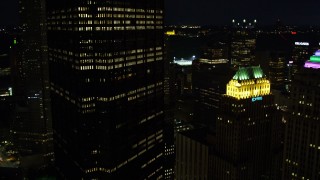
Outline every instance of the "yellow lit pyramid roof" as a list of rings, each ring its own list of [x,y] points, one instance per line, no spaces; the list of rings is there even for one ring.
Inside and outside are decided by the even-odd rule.
[[[256,97],[270,94],[270,81],[265,78],[265,75],[262,70],[260,66],[253,66],[251,67],[244,67],[240,68],[229,82],[227,85],[227,91],[226,95],[229,96],[239,99],[244,99]]]

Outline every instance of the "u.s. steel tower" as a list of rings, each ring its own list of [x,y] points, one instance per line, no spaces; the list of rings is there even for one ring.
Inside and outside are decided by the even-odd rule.
[[[161,179],[163,175],[163,121],[164,117],[163,98],[163,81],[164,77],[163,60],[164,47],[163,40],[163,0],[54,0],[47,3],[49,62],[51,92],[56,166],[64,179]]]

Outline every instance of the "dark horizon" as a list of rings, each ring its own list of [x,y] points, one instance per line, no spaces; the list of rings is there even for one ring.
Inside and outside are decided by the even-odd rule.
[[[247,19],[251,21],[257,19],[259,25],[274,25],[279,18],[285,25],[319,25],[319,20],[320,16],[316,14],[319,4],[320,6],[320,1],[316,2],[305,1],[302,3],[293,2],[288,0],[284,0],[280,2],[275,0],[271,0],[266,2],[260,2],[252,0],[241,1],[233,0],[216,1],[200,0],[197,1],[193,0],[180,0],[172,1],[166,0],[166,24],[183,24],[206,25],[227,25],[231,24],[233,18],[240,20]]]
[[[198,1],[192,0],[177,0],[173,1],[169,0],[165,0],[165,25],[180,25],[184,24],[191,25],[207,25],[211,26],[231,25],[232,19],[241,20],[246,19],[250,21],[257,19],[259,25],[274,25],[279,18],[284,25],[305,25],[318,26],[320,17],[316,12],[320,4],[320,1],[314,2],[306,1],[302,3],[293,2],[288,0],[279,1],[273,0],[266,2],[258,2],[251,0],[242,1],[230,0],[219,1],[199,0]],[[18,25],[19,21],[18,5],[19,6],[18,0],[3,0],[3,6],[0,7],[0,25],[5,26]]]

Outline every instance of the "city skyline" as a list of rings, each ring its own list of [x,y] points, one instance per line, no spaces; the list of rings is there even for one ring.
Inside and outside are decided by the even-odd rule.
[[[293,2],[286,0],[280,2],[275,0],[264,2],[259,2],[251,0],[248,0],[244,2],[235,0],[219,1],[214,1],[202,0],[198,1],[192,0],[177,0],[175,1],[165,0],[165,25],[185,24],[200,25],[231,25],[231,20],[235,19],[239,21],[246,19],[252,20],[257,19],[259,24],[266,25],[273,25],[279,18],[284,24],[295,25],[317,25],[319,17],[315,12],[317,12],[317,8],[320,2]],[[19,5],[18,0],[3,0],[4,5],[0,7],[0,25],[18,25],[19,23],[18,13]]]
[[[5,0],[0,8],[0,106],[0,179],[172,179],[178,180],[281,179],[300,179],[313,180],[320,179],[320,69],[320,27],[317,23],[317,3],[305,2],[301,3],[271,0],[262,2],[250,0],[242,1],[230,0],[220,1],[198,0],[89,0]]]

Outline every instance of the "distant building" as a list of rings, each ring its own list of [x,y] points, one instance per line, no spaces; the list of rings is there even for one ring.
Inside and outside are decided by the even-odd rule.
[[[320,160],[320,122],[319,124],[320,116],[320,51],[318,50],[315,54],[309,58],[310,60],[306,61],[303,68],[295,74],[295,77],[292,83],[291,99],[291,103],[289,106],[288,120],[286,126],[286,130],[284,151],[283,174],[282,180],[291,179],[303,179],[307,180],[320,179],[320,168],[319,164]]]
[[[216,130],[212,142],[214,142],[213,150],[210,156],[210,178],[222,180],[227,179],[280,179],[281,158],[281,121],[276,112],[273,96],[270,92],[270,81],[266,77],[259,66],[239,68],[239,69],[227,85],[226,93],[221,100],[216,125]]]
[[[173,97],[175,101],[174,108],[174,117],[175,121],[182,121],[183,123],[190,122],[193,120],[193,103],[192,88],[193,90],[192,83],[192,64],[193,60],[189,59],[191,60],[174,60],[174,64],[170,67],[173,69],[173,73],[172,80],[173,86],[172,93],[174,93],[174,97]]]
[[[309,42],[301,42],[295,41],[294,44],[292,52],[292,57],[291,55],[290,63],[292,67],[292,68],[289,78],[290,76],[290,80],[292,80],[294,76],[303,66],[305,62],[306,61],[307,61],[310,56],[309,51],[311,43]]]
[[[220,59],[228,59],[229,48],[228,47],[227,43],[222,42],[219,42],[215,43],[209,43],[203,50],[203,55],[201,57],[204,59],[209,59],[213,60]]]
[[[253,65],[255,59],[256,37],[257,36],[254,28],[255,26],[256,21],[252,23],[250,23],[243,19],[243,23],[236,23],[234,20],[233,25],[234,25],[232,30],[231,39],[230,56],[231,64],[235,67],[246,67],[252,65]]]
[[[228,59],[203,59],[201,58],[194,61],[192,67],[192,79],[193,95],[195,100],[194,105],[194,121],[205,124],[214,128],[221,97],[226,91],[226,85],[227,83],[233,75],[233,71],[230,67]]]
[[[269,74],[268,76],[271,84],[271,88],[273,89],[277,89],[284,90],[285,88],[285,84],[288,76],[287,75],[287,59],[285,54],[280,52],[271,52],[270,55],[268,62],[269,64]]]

